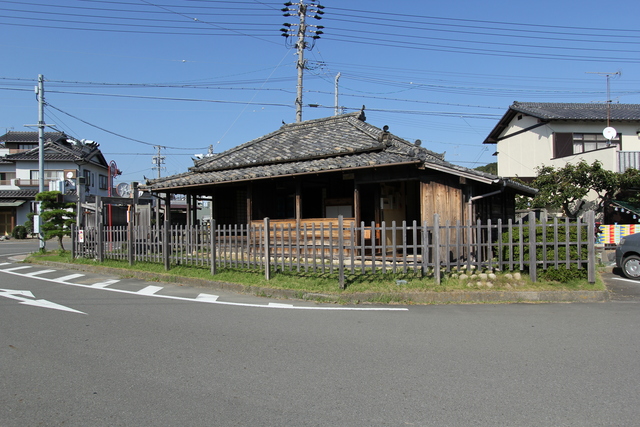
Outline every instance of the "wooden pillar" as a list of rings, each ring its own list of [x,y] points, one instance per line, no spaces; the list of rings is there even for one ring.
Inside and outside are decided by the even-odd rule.
[[[167,223],[171,226],[171,193],[166,193],[165,204],[165,223]]]
[[[246,210],[247,224],[250,224],[252,220],[252,210],[253,202],[252,204],[253,196],[253,182],[252,184],[251,182],[247,184],[246,197]]]
[[[361,220],[361,211],[360,213],[361,208],[360,203],[361,205],[360,196],[360,188],[359,184],[354,184],[354,191],[353,200],[354,208],[353,206],[354,213],[353,211],[356,227],[360,224]]]
[[[191,207],[193,197],[189,194],[185,194],[186,208],[186,227],[188,228],[192,225],[191,222],[191,217],[192,205]]]
[[[193,226],[197,225],[198,211],[198,200],[199,200],[197,195],[193,195],[192,198],[192,216],[191,225]]]
[[[301,182],[300,180],[296,180],[295,197],[295,214],[297,226],[298,226],[299,228],[302,215],[301,212],[302,207],[301,194],[302,190],[301,189]]]

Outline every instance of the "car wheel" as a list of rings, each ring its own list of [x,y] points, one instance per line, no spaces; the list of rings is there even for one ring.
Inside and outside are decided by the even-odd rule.
[[[624,276],[630,279],[640,279],[640,256],[632,255],[625,258],[622,263],[622,269]]]

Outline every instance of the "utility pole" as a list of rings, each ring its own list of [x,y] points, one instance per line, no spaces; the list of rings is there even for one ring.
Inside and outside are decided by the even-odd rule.
[[[45,127],[44,116],[44,78],[41,73],[38,77],[38,84],[36,91],[38,102],[38,132],[39,154],[39,173],[38,177],[39,181],[39,193],[44,192],[44,131]],[[44,234],[42,228],[41,211],[40,213],[41,202],[38,203],[37,214],[39,242],[39,247],[41,251],[45,251],[45,243]]]
[[[165,161],[166,157],[161,155],[161,149],[165,147],[159,146],[154,146],[157,150],[157,155],[152,157],[152,162],[155,166],[151,169],[156,170],[156,168],[158,172],[157,179],[161,178],[161,170],[166,169],[166,168],[161,166]],[[160,217],[161,199],[159,194],[156,200],[156,226],[159,230],[160,224]]]
[[[297,36],[297,41],[294,46],[297,50],[297,95],[295,103],[296,107],[296,121],[301,123],[302,119],[303,74],[307,64],[304,58],[304,50],[307,49],[311,50],[315,44],[315,40],[319,39],[324,27],[305,23],[307,17],[319,20],[322,18],[324,6],[316,4],[316,0],[309,0],[312,2],[306,5],[304,0],[300,0],[294,3],[289,1],[284,3],[283,16],[288,17],[297,15],[299,19],[299,23],[285,23],[283,28],[280,29],[282,35],[288,40],[289,37]],[[306,39],[308,37],[312,38],[312,43],[307,43]],[[294,30],[297,25],[297,31]]]
[[[165,163],[166,156],[161,156],[161,149],[165,147],[159,145],[153,147],[157,149],[157,155],[153,156],[152,158],[152,162],[155,166],[151,169],[153,170],[157,170],[158,172],[157,178],[161,178],[161,170],[167,169],[165,167],[161,166],[161,165]]]

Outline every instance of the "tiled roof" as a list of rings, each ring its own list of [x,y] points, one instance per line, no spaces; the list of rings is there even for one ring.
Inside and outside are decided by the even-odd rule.
[[[190,171],[203,172],[270,164],[274,164],[340,156],[373,151],[379,151],[385,148],[385,142],[379,141],[380,129],[370,125],[361,120],[361,112],[285,125],[276,131],[228,150],[220,154],[197,161]],[[392,135],[388,134],[395,145],[415,148],[426,156],[441,160],[442,156],[419,147]]]
[[[38,132],[29,131],[21,132],[10,131],[0,137],[0,142],[25,143],[39,143]],[[45,142],[48,142],[64,140],[66,141],[67,135],[62,132],[45,132],[44,135]]]
[[[89,161],[96,164],[101,165],[106,167],[106,163],[97,145],[92,147],[58,142],[47,142],[44,147],[44,157],[45,161]],[[26,151],[7,155],[5,159],[11,161],[37,161],[39,158],[39,149],[37,147]]]
[[[152,191],[193,187],[210,184],[334,171],[407,164],[419,164],[427,168],[441,171],[487,183],[495,183],[501,180],[496,176],[454,165],[445,161],[441,155],[409,142],[364,122],[363,112],[285,125],[278,130],[217,155],[199,160],[185,173],[147,181],[148,189]],[[520,191],[535,190],[528,188]]]
[[[25,189],[23,190],[0,190],[0,199],[35,199],[36,194],[38,193],[38,189]]]
[[[640,104],[636,104],[576,103],[533,103],[515,102],[510,108],[518,112],[542,119],[549,120],[606,120],[610,112],[610,119],[614,121],[640,121]]]
[[[599,104],[591,103],[536,103],[514,102],[482,143],[489,144],[495,144],[500,138],[501,133],[508,127],[513,119],[519,114],[525,114],[540,119],[541,123],[557,120],[590,121],[599,121],[606,122],[609,113],[611,122],[631,121],[640,122],[640,104],[609,104],[603,103]]]

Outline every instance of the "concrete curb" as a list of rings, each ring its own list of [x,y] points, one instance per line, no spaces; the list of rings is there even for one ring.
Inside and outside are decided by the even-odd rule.
[[[106,274],[149,281],[155,281],[216,289],[244,294],[282,299],[343,303],[347,304],[374,303],[388,304],[392,303],[415,304],[466,304],[489,303],[584,303],[605,302],[609,300],[609,291],[473,291],[439,292],[428,291],[424,292],[366,293],[338,294],[329,294],[313,293],[284,289],[277,289],[178,276],[167,274],[135,271],[131,270],[81,264],[70,264],[47,261],[38,261],[34,264],[81,271]]]

